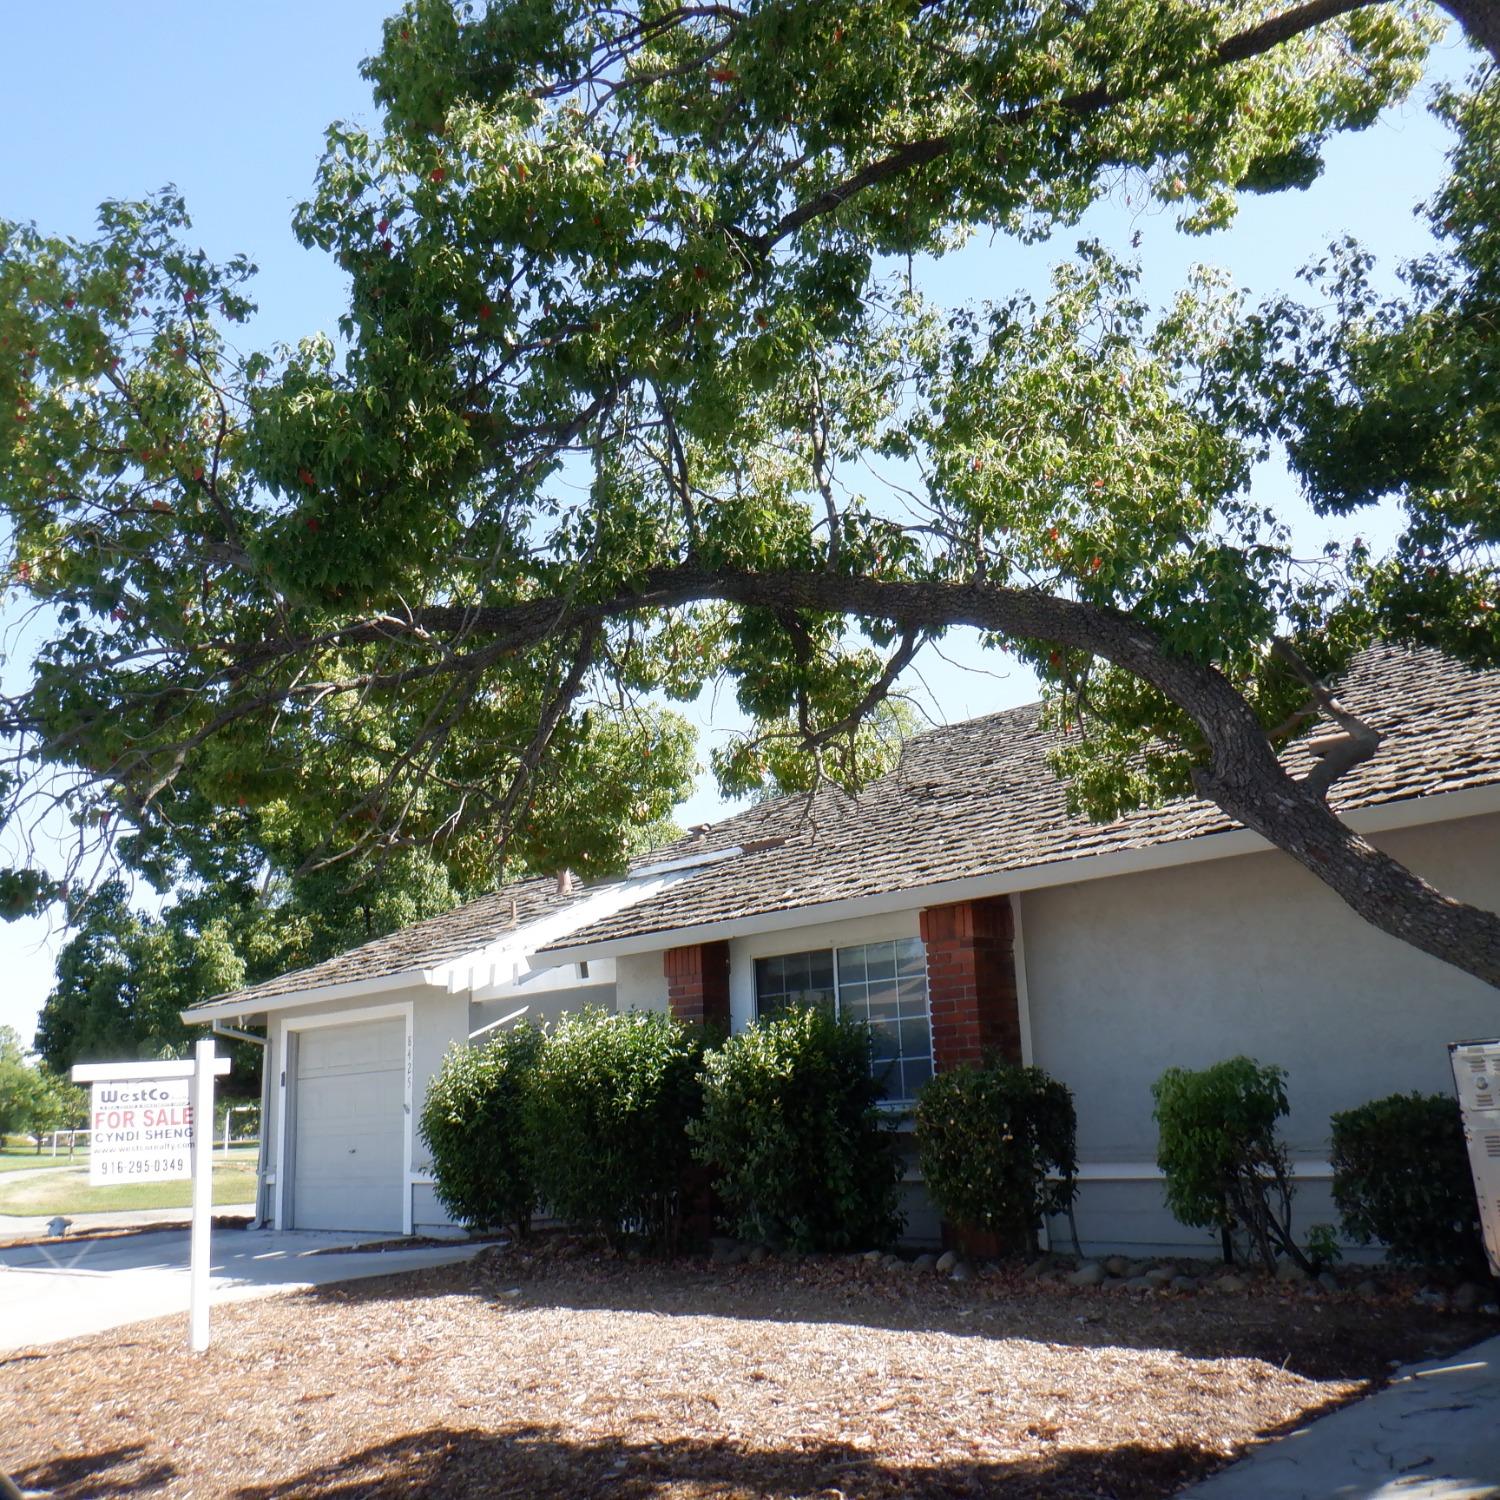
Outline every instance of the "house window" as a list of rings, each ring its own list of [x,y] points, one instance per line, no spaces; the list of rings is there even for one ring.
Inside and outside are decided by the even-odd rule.
[[[931,1033],[923,946],[918,938],[905,939],[758,959],[755,966],[757,1014],[765,1018],[789,1004],[832,1004],[837,1014],[866,1023],[872,1033],[872,1071],[883,1080],[886,1098],[893,1102],[911,1101],[932,1073]]]

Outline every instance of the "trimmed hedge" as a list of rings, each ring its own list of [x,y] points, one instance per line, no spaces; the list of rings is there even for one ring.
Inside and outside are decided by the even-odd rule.
[[[1486,1267],[1477,1204],[1458,1104],[1451,1095],[1411,1093],[1388,1096],[1332,1116],[1333,1193],[1345,1234],[1358,1242],[1383,1241],[1393,1262],[1407,1266],[1476,1271]]]
[[[1040,1069],[997,1061],[936,1074],[922,1089],[916,1114],[916,1140],[924,1182],[945,1219],[967,1228],[994,1233],[1009,1247],[1023,1252],[1035,1248],[1037,1231],[1046,1215],[1067,1213],[1076,1195],[1076,1116],[1071,1091]]]
[[[545,1040],[542,1030],[522,1023],[478,1047],[456,1044],[450,1048],[428,1090],[419,1123],[419,1134],[431,1153],[436,1195],[447,1211],[461,1222],[479,1231],[504,1224],[524,1237],[537,1201],[535,1178],[524,1117],[526,1089]]]
[[[892,1118],[877,1106],[881,1085],[871,1076],[869,1029],[818,1007],[792,1007],[733,1036],[704,1059],[702,1114],[688,1126],[698,1158],[713,1168],[728,1227],[740,1237],[805,1251],[862,1248],[887,1244],[897,1236],[904,1222],[897,1205],[901,1171]]]
[[[1311,1265],[1291,1237],[1291,1205],[1294,1189],[1285,1147],[1278,1137],[1277,1122],[1289,1112],[1284,1069],[1239,1056],[1200,1070],[1169,1068],[1152,1087],[1159,1130],[1158,1164],[1164,1173],[1167,1205],[1178,1220],[1189,1226],[1220,1229],[1228,1253],[1233,1229],[1243,1232],[1268,1269],[1274,1266],[1278,1250],[1306,1268]]]
[[[675,1249],[683,1178],[692,1161],[686,1128],[699,1109],[701,1090],[698,1076],[704,1049],[703,1033],[659,1012],[614,1013],[593,1007],[562,1016],[540,1052],[527,1096],[526,1119],[540,1200],[565,1221],[602,1234],[616,1245],[638,1235],[668,1250]]]

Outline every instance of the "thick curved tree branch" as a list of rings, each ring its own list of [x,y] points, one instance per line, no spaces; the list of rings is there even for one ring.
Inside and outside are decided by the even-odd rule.
[[[1488,52],[1493,61],[1500,63],[1500,0],[1438,0],[1442,7],[1458,21],[1471,41]]]
[[[1014,639],[1041,640],[1101,657],[1156,688],[1195,722],[1208,756],[1193,778],[1200,795],[1295,859],[1373,926],[1500,988],[1500,917],[1444,895],[1349,828],[1329,808],[1319,787],[1296,779],[1284,769],[1251,705],[1215,668],[1172,653],[1152,629],[1120,612],[1039,592],[978,584],[892,581],[797,572],[762,573],[669,568],[645,574],[638,591],[599,601],[531,601],[518,605],[462,610],[414,610],[410,630],[436,636],[458,629],[486,639],[495,653],[527,650],[549,637],[644,609],[660,610],[708,600],[779,611],[816,611],[890,622],[907,632],[933,634],[964,625]],[[345,641],[390,634],[393,623],[351,625]],[[283,640],[274,647],[293,655],[303,643]]]

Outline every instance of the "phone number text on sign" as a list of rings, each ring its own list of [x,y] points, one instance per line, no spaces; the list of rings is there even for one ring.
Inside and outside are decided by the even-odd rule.
[[[190,1101],[190,1082],[186,1079],[160,1080],[92,1083],[92,1124],[90,1184],[99,1185],[124,1181],[158,1181],[190,1178],[193,1139],[193,1113]]]

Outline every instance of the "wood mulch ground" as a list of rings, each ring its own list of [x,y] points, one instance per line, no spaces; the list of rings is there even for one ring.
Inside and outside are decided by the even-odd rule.
[[[1144,1298],[1036,1284],[1009,1270],[961,1283],[831,1259],[730,1267],[622,1261],[557,1245],[530,1252],[483,1251],[474,1263],[226,1307],[215,1314],[214,1347],[200,1359],[184,1352],[185,1319],[162,1320],[0,1359],[0,1461],[25,1487],[64,1496],[400,1497],[610,1497],[614,1500],[996,1496],[1165,1496],[1265,1437],[1363,1392],[1395,1362],[1445,1353],[1495,1331],[1494,1321],[1416,1308],[1405,1294],[1377,1304],[1265,1286],[1245,1296],[1155,1294]]]

